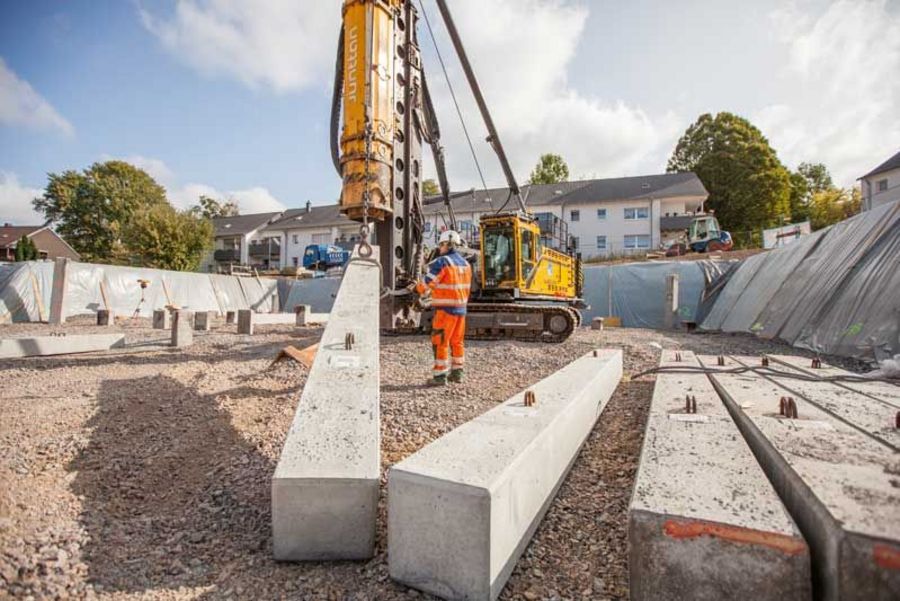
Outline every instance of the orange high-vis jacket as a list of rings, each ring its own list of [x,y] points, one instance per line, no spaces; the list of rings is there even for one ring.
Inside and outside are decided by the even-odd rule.
[[[454,250],[440,256],[428,265],[424,282],[417,282],[416,289],[420,295],[430,289],[432,293],[431,305],[436,309],[442,310],[454,315],[465,315],[470,293],[472,273],[470,265],[460,254]]]

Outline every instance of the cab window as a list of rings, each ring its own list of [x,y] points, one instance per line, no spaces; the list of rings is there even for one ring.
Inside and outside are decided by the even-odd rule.
[[[534,268],[535,264],[534,237],[532,232],[524,229],[521,233],[521,253],[523,270],[522,277],[527,280],[530,276]]]
[[[485,230],[484,235],[484,260],[485,280],[487,287],[496,286],[505,281],[515,279],[515,244],[512,227],[499,227]]]

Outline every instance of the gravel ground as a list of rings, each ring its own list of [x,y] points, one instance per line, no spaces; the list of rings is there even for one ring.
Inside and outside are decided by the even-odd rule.
[[[278,350],[289,343],[301,348],[318,340],[319,329],[261,326],[254,337],[237,336],[232,325],[196,334],[194,346],[179,350],[164,348],[166,335],[137,320],[122,328],[133,347],[117,353],[0,361],[0,598],[194,599],[198,598],[413,599],[423,595],[389,580],[386,559],[385,500],[382,494],[376,556],[368,562],[278,564],[271,559],[270,480],[305,379],[305,368],[288,361],[268,368]],[[751,337],[703,334],[671,334],[639,329],[592,331],[583,328],[562,345],[474,342],[469,345],[467,383],[447,389],[424,388],[430,369],[430,347],[424,336],[382,339],[382,420],[384,469],[595,347],[623,348],[626,374],[655,366],[661,346],[711,353],[802,352]],[[626,517],[653,383],[651,377],[620,384],[503,592],[500,599],[627,599]],[[99,332],[87,319],[56,328],[34,324],[0,326],[0,336],[22,336],[50,332]]]

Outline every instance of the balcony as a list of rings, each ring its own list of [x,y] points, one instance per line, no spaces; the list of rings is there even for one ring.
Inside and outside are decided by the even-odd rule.
[[[220,250],[215,250],[213,257],[216,262],[230,263],[240,263],[241,259],[239,249],[224,249]]]

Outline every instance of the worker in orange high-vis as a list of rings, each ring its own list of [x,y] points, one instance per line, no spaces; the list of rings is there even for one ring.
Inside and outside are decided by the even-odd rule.
[[[462,240],[457,232],[449,230],[442,233],[439,240],[439,256],[427,266],[424,281],[415,283],[415,290],[421,296],[431,291],[431,305],[434,310],[434,315],[431,336],[434,356],[433,374],[430,383],[434,385],[445,385],[448,381],[456,383],[462,382],[465,362],[464,341],[467,303],[469,299],[472,275],[470,266],[457,250],[462,244]]]

